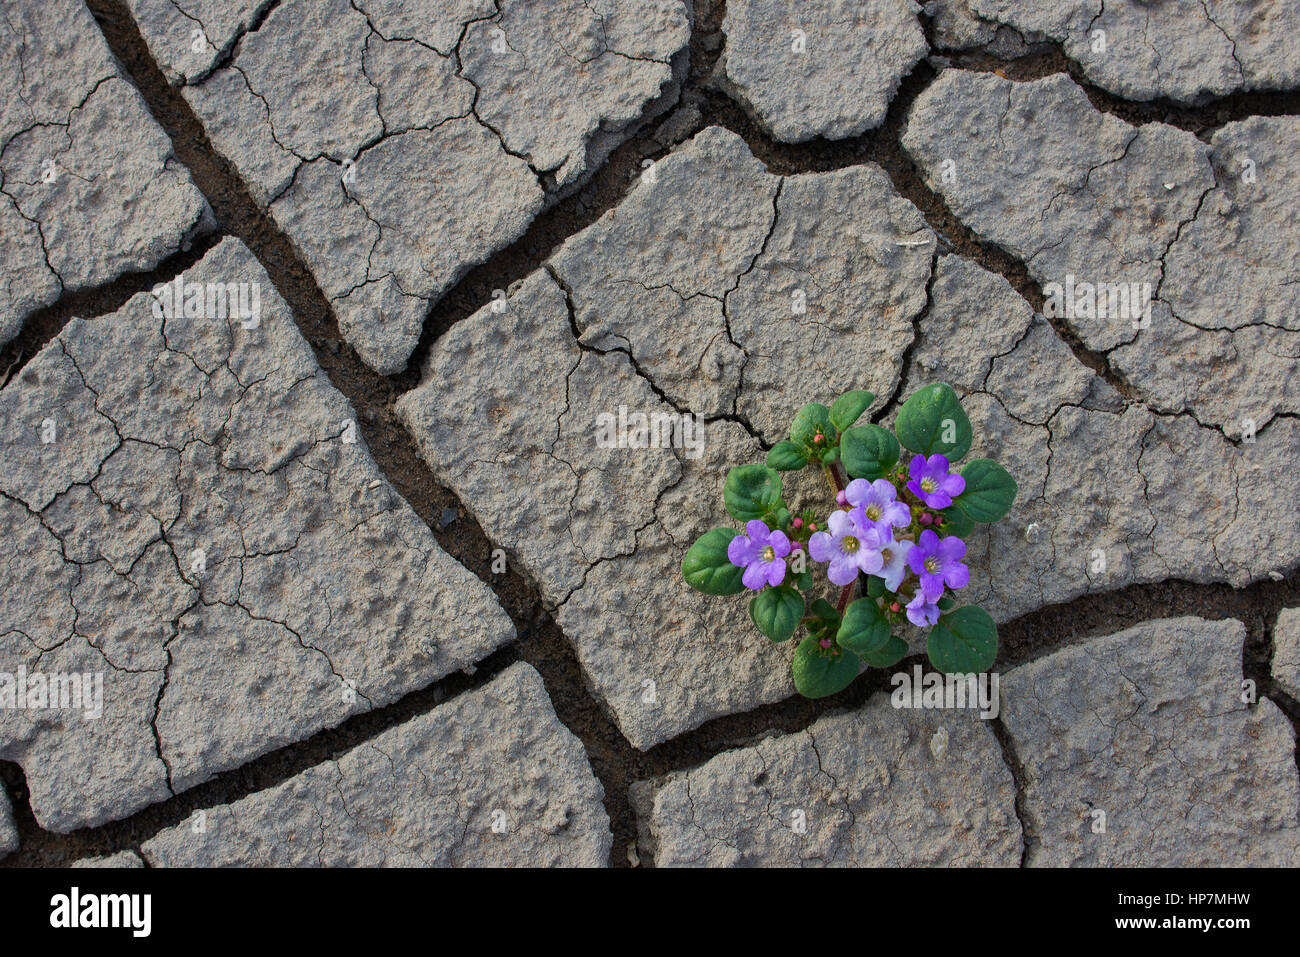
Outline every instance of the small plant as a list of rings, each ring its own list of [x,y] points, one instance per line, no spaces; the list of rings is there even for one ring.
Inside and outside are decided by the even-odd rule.
[[[969,583],[965,539],[977,523],[993,523],[1010,511],[1018,485],[1006,470],[990,459],[975,459],[952,471],[972,445],[972,426],[951,386],[939,382],[913,393],[899,409],[894,432],[875,424],[854,425],[875,399],[871,392],[852,390],[829,407],[811,402],[795,415],[788,440],[775,444],[764,463],[733,467],[723,487],[726,510],[745,525],[744,531],[716,527],[699,538],[686,553],[681,570],[687,584],[709,595],[728,595],[752,590],[748,613],[757,627],[771,641],[782,642],[807,629],[792,659],[794,685],[805,698],[823,697],[841,691],[857,676],[863,664],[889,668],[907,655],[908,645],[894,630],[904,620],[929,629],[927,653],[935,668],[948,673],[978,673],[991,667],[997,654],[997,631],[991,615],[976,605],[956,606],[953,595]],[[811,509],[794,516],[783,501],[781,474],[811,466],[822,468],[838,505],[824,520]],[[838,604],[804,597],[816,584],[807,562],[825,563],[829,582],[842,588]],[[858,585],[865,580],[865,595],[854,599]]]

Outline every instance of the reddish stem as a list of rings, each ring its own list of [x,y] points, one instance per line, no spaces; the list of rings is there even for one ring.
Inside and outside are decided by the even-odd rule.
[[[844,587],[837,605],[837,611],[843,614],[851,597],[856,585],[856,581]]]

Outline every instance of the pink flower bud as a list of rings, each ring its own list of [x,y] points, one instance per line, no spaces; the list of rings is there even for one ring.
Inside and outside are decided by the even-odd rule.
[[[810,531],[814,532],[817,531],[818,527],[816,523],[810,523],[808,527]]]
[[[790,542],[792,550],[798,550],[802,549],[802,543],[797,540],[792,540]]]
[[[933,519],[930,513],[922,513],[919,518],[919,521],[922,526],[929,526],[932,522]]]
[[[845,490],[839,490],[836,495],[836,502],[842,507],[848,505]]]
[[[792,521],[792,526],[797,529],[802,527],[804,521],[799,517],[795,517]]]
[[[821,444],[824,440],[824,435],[820,432],[814,435],[813,440],[815,444]]]
[[[828,638],[824,638],[819,641],[820,646],[824,649],[830,648],[831,644],[831,640]]]
[[[897,613],[901,611],[901,605],[897,602],[892,602],[889,607],[892,612]]]

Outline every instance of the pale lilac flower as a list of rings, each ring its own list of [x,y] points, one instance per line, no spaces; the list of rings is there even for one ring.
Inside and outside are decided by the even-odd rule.
[[[961,494],[965,488],[964,477],[949,473],[949,460],[941,454],[932,454],[928,459],[918,453],[909,464],[909,480],[906,487],[930,508],[943,509],[952,505],[953,498]]]
[[[910,622],[917,627],[932,626],[937,622],[940,612],[937,604],[927,599],[922,591],[918,591],[913,599],[906,605],[906,613]]]
[[[791,552],[791,545],[787,536],[779,529],[770,530],[763,521],[753,520],[746,524],[746,534],[737,535],[728,546],[728,557],[732,564],[745,569],[742,578],[743,585],[752,590],[758,590],[767,585],[780,585],[784,578],[787,566],[783,558]]]
[[[897,490],[891,482],[883,478],[870,482],[864,479],[855,479],[849,483],[844,491],[845,500],[852,506],[859,523],[865,527],[876,527],[889,538],[894,527],[905,527],[911,524],[911,511],[906,504],[897,500]]]
[[[892,593],[897,591],[907,571],[907,556],[914,544],[911,540],[905,539],[897,541],[891,539],[881,550],[883,565],[882,569],[877,573],[884,581],[886,589]]]
[[[955,590],[964,587],[969,582],[969,568],[961,562],[966,552],[966,543],[953,535],[941,539],[931,528],[920,533],[916,546],[909,551],[907,558],[910,569],[919,576],[921,589],[930,601],[936,601],[942,594],[945,586]]]
[[[860,572],[876,574],[884,567],[880,549],[888,541],[877,529],[864,527],[848,512],[836,509],[828,519],[829,532],[817,532],[810,537],[808,554],[817,562],[829,562],[828,577],[832,583],[842,586],[852,583]]]

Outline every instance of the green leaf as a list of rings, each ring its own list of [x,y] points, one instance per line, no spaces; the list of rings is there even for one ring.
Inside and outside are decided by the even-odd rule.
[[[836,607],[824,598],[818,598],[813,603],[811,607],[811,612],[815,617],[835,622],[837,625],[841,619],[840,613]]]
[[[823,463],[829,465],[839,460],[840,455],[840,451],[839,447],[835,447],[828,450],[823,457]]]
[[[790,437],[793,442],[803,450],[808,457],[820,461],[826,449],[835,444],[838,433],[830,419],[830,413],[826,406],[816,403],[809,403],[799,410],[792,421]],[[814,437],[819,430],[826,438],[822,443],[814,443]]]
[[[989,459],[976,459],[966,464],[960,472],[967,485],[956,501],[970,518],[980,523],[992,523],[1002,518],[1010,510],[1018,491],[1017,483],[1003,467]]]
[[[972,427],[954,391],[946,383],[936,383],[917,391],[902,404],[895,423],[895,431],[901,444],[912,451],[928,455],[939,453],[944,455],[952,462],[958,461],[969,451],[972,441]]]
[[[792,663],[792,670],[795,687],[806,698],[821,698],[837,693],[849,685],[857,675],[860,667],[860,659],[854,653],[836,648],[822,649],[816,637],[810,636],[802,641],[796,649]]]
[[[756,594],[749,604],[750,617],[762,633],[774,642],[782,642],[792,637],[799,624],[804,612],[804,598],[793,586],[765,587]]]
[[[837,643],[846,650],[862,655],[878,651],[885,647],[891,634],[890,624],[873,598],[861,598],[852,602],[847,608],[836,636]]]
[[[878,576],[870,575],[867,580],[867,586],[866,593],[868,597],[877,598],[884,594],[885,588],[885,583],[884,579]]]
[[[955,600],[950,596],[944,596],[939,599],[936,605],[941,611],[947,611],[955,607]]]
[[[715,528],[701,536],[688,550],[682,562],[681,568],[684,579],[692,587],[709,595],[731,595],[744,590],[742,579],[744,569],[731,563],[726,553],[730,542],[740,533],[728,528]]]
[[[844,466],[851,477],[872,480],[882,477],[897,464],[900,452],[899,442],[887,429],[872,424],[849,429],[842,435],[840,448]]]
[[[878,651],[861,655],[862,660],[872,667],[881,668],[891,667],[907,655],[909,648],[907,642],[892,633],[883,648]]]
[[[791,471],[803,468],[807,463],[807,459],[797,444],[792,441],[786,440],[777,443],[767,455],[766,464],[771,468],[781,471]]]
[[[937,669],[947,673],[963,674],[984,672],[994,664],[997,652],[997,634],[995,622],[985,610],[977,606],[964,606],[941,616],[928,636],[927,649],[930,660]]]
[[[837,430],[842,433],[856,422],[874,400],[874,394],[868,391],[856,390],[845,393],[832,404],[830,411],[830,420]]]
[[[974,529],[975,523],[959,504],[955,503],[939,512],[943,517],[942,527],[945,535],[953,535],[965,539]]]
[[[724,501],[727,511],[741,521],[760,519],[779,506],[782,482],[778,473],[765,465],[753,464],[730,469],[724,487]]]
[[[811,572],[805,571],[797,577],[797,587],[803,591],[807,591],[813,587],[814,580]]]

